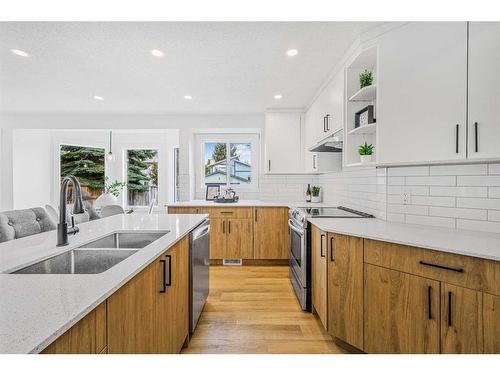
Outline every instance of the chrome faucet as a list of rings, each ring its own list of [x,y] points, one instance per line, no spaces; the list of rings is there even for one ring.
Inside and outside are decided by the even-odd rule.
[[[75,234],[80,230],[75,226],[73,216],[72,219],[72,227],[68,232],[67,215],[67,194],[68,184],[71,182],[73,186],[73,214],[80,214],[85,212],[84,209],[83,201],[80,184],[75,176],[65,176],[61,184],[59,211],[59,222],[57,226],[57,246],[63,246],[68,245],[68,233]]]

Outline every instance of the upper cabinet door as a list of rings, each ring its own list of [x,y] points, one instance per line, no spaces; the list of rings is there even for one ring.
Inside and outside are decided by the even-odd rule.
[[[329,135],[343,128],[343,117],[344,95],[344,71],[342,70],[335,75],[323,94],[325,97],[325,112],[324,116],[326,116],[325,123],[325,135]]]
[[[500,66],[500,22],[470,22],[469,27],[469,113],[468,140],[469,144],[468,153],[468,158],[475,159],[500,158],[500,149],[497,144],[500,137],[500,75],[498,74]]]
[[[302,114],[298,112],[273,112],[271,113],[266,113],[265,128],[265,163],[264,167],[265,173],[303,173],[303,152],[301,138],[301,132]]]
[[[378,107],[377,129],[378,141],[377,145],[378,160],[380,164],[422,163],[460,160],[466,158],[466,98],[467,58],[467,26],[465,22],[426,22],[408,24],[387,34],[381,38],[379,46]]]

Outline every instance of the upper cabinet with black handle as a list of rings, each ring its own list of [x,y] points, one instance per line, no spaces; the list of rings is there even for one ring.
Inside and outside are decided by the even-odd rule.
[[[378,162],[382,165],[396,165],[404,163],[431,163],[500,158],[500,148],[496,147],[496,141],[500,136],[500,107],[497,102],[500,95],[500,79],[497,73],[500,62],[500,24],[479,22],[420,22],[407,24],[388,33],[379,39],[379,72],[378,119],[380,123],[378,129]]]
[[[468,152],[467,159],[491,159],[500,157],[500,149],[497,144],[500,137],[500,77],[498,73],[500,65],[500,22],[469,22],[468,55]]]
[[[267,112],[265,116],[265,123],[264,144],[265,150],[264,173],[269,174],[292,173],[303,173],[303,146],[302,137],[303,127],[302,129],[303,117],[302,112],[298,111],[289,111],[285,112],[279,111],[274,112]]]

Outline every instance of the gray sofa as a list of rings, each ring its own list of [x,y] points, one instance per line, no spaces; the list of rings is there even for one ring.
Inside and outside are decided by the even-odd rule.
[[[55,230],[56,228],[56,224],[49,216],[44,209],[40,207],[34,208],[0,212],[0,243],[48,231]]]

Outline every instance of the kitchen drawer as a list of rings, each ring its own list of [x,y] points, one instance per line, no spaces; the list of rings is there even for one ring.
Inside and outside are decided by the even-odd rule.
[[[500,262],[420,248],[372,240],[364,239],[364,262],[448,283],[493,294],[500,295]]]
[[[210,217],[217,218],[239,218],[237,219],[253,218],[253,208],[248,207],[246,208],[224,207],[217,207],[215,208],[210,208]]]
[[[195,214],[199,213],[199,209],[196,207],[168,207],[168,209],[167,209],[169,214]]]

